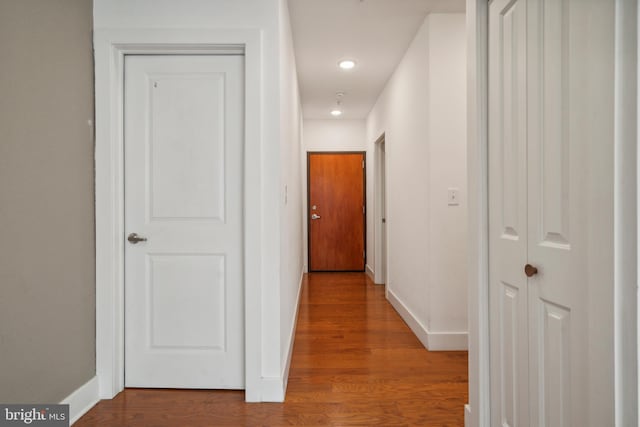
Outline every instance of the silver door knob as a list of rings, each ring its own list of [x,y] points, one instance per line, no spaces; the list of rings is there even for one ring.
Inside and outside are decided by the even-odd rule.
[[[321,218],[320,216],[314,213],[311,215],[311,219],[314,220],[316,220]]]
[[[127,239],[130,243],[135,244],[139,243],[137,242],[147,241],[147,239],[148,238],[137,235],[137,233],[132,233],[128,235]]]

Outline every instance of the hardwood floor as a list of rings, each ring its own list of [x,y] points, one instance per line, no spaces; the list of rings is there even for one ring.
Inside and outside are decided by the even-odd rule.
[[[302,294],[286,400],[284,404],[272,403],[244,404],[244,393],[235,391],[167,390],[127,389],[112,400],[102,401],[76,423],[76,427],[95,426],[301,426],[463,426],[463,406],[467,401],[467,352],[427,352],[386,300],[383,286],[376,286],[362,273],[315,273],[305,277]]]

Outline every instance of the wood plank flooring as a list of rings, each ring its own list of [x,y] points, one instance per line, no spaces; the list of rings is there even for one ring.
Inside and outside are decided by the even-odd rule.
[[[272,403],[244,404],[244,393],[236,391],[126,389],[112,400],[102,401],[76,423],[76,427],[97,426],[181,426],[463,426],[463,407],[467,400],[467,352],[427,352],[386,300],[383,286],[376,286],[363,273],[315,273],[304,277],[295,343],[285,404]]]

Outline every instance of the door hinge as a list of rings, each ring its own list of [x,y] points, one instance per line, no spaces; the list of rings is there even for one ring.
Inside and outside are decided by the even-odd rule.
[[[363,214],[365,214],[365,208],[364,204],[362,208]]]
[[[363,251],[363,258],[367,259],[366,258],[366,251]]]
[[[366,161],[362,160],[362,167],[364,170],[365,166],[365,162]]]

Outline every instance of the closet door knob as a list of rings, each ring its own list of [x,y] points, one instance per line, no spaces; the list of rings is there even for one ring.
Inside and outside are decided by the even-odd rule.
[[[538,273],[538,269],[535,267],[529,264],[528,264],[524,266],[524,271],[527,277],[531,277],[537,274]]]

